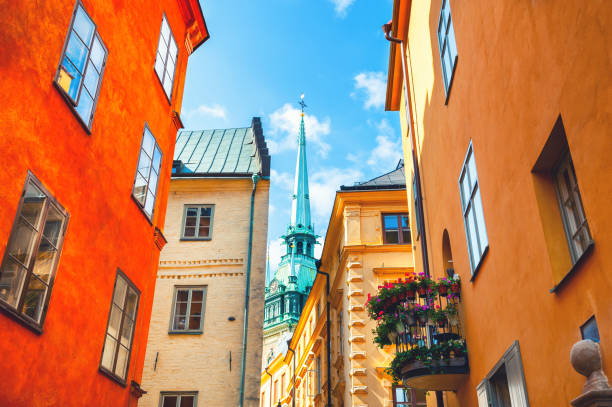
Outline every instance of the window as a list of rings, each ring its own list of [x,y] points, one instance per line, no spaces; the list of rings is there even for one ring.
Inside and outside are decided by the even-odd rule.
[[[488,246],[488,241],[478,180],[472,145],[470,142],[467,154],[461,173],[459,180],[459,184],[463,215],[467,238],[472,275],[477,270]]]
[[[320,394],[322,389],[322,379],[321,358],[319,355],[316,360],[316,373],[317,377],[316,388],[316,394]]]
[[[139,292],[136,288],[120,270],[118,270],[114,287],[104,345],[100,365],[100,370],[125,385],[129,365],[129,362],[139,299]]]
[[[297,245],[297,254],[303,254],[303,244],[302,242],[298,242]]]
[[[343,323],[342,312],[341,310],[338,314],[338,329],[339,349],[339,354],[342,355],[343,353]]]
[[[420,235],[421,225],[421,209],[419,205],[420,200],[419,199],[417,192],[417,181],[416,176],[413,175],[412,185],[413,193],[414,207],[416,218],[416,222],[415,222],[417,230],[417,240]]]
[[[593,316],[586,321],[580,328],[582,339],[589,339],[595,342],[600,343],[600,338],[598,328],[595,316]]]
[[[393,407],[416,407],[427,406],[425,390],[418,390],[406,387],[397,386],[393,386],[392,390],[393,392]]]
[[[212,236],[213,205],[185,205],[184,210],[182,235],[181,236],[181,240],[209,240]]]
[[[174,333],[201,333],[203,330],[203,319],[205,307],[206,291],[206,287],[201,286],[199,287],[175,287],[173,311],[170,331]]]
[[[75,111],[82,122],[89,131],[91,126],[106,62],[107,51],[105,46],[96,30],[96,26],[85,11],[81,3],[77,1],[64,46],[62,57],[55,76],[55,84],[62,94],[68,101],[71,108]]]
[[[165,15],[164,14],[162,21],[154,69],[163,87],[165,93],[169,100],[171,99],[175,69],[178,51],[178,48]]]
[[[277,380],[275,381],[274,382],[274,393],[273,400],[274,402],[278,401],[278,380]]]
[[[161,392],[160,401],[160,407],[197,407],[197,392]]]
[[[0,270],[0,307],[37,331],[41,332],[60,255],[67,222],[68,214],[33,175],[29,172],[21,197]]]
[[[443,0],[440,14],[437,34],[438,38],[440,56],[446,96],[448,98],[451,85],[458,56],[453,25],[450,8],[450,0]]]
[[[506,352],[502,358],[481,383],[477,386],[477,394],[479,407],[488,407],[492,405],[499,407],[528,406],[529,404],[527,398],[519,345],[516,341]]]
[[[162,153],[155,139],[147,125],[145,125],[142,143],[138,161],[138,165],[133,190],[133,196],[148,218],[152,219],[155,203],[161,165],[162,159]]]
[[[411,244],[411,238],[408,214],[404,213],[402,214],[383,214],[383,242],[386,244]]]
[[[568,243],[573,264],[583,255],[592,242],[591,236],[585,215],[573,165],[570,155],[567,153],[560,163],[554,174],[555,184],[561,213]]]

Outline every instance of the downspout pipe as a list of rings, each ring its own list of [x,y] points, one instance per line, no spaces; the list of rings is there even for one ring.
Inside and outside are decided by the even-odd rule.
[[[330,306],[329,296],[330,290],[329,273],[321,271],[317,268],[317,273],[326,276],[326,319],[327,317],[326,326],[326,347],[327,353],[326,357],[327,361],[327,407],[332,407],[331,400],[331,333]],[[320,267],[320,261],[318,265]]]
[[[288,346],[288,351],[291,351],[292,355],[293,365],[293,371],[292,380],[293,386],[292,403],[292,407],[295,407],[295,399],[296,395],[295,382],[295,360],[296,358],[295,351]]]
[[[401,39],[393,37],[390,34],[392,27],[392,23],[390,22],[382,26],[386,39],[391,42],[400,45],[403,79],[403,85],[407,106],[408,119],[409,135],[415,181],[417,200],[417,221],[420,225],[421,243],[421,247],[424,272],[429,278],[430,274],[428,256],[427,243],[422,196],[421,181],[420,173],[417,155],[415,151],[415,144],[411,121],[410,107],[408,104],[408,79],[405,64],[405,56],[404,43]]]
[[[249,235],[248,246],[247,265],[246,276],[245,299],[244,313],[243,336],[241,370],[240,393],[239,406],[243,407],[244,403],[244,389],[245,385],[246,363],[247,345],[248,323],[250,296],[251,262],[252,260],[253,233],[254,223],[254,214],[255,194],[258,181],[261,178],[259,174],[252,174],[252,180],[253,184],[250,203],[250,214]]]

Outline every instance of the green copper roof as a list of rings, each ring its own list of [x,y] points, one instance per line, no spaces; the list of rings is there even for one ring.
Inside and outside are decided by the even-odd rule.
[[[306,228],[312,230],[311,223],[311,219],[309,195],[308,176],[306,154],[306,141],[304,123],[304,117],[302,113],[299,136],[298,137],[298,150],[295,177],[294,193],[292,199],[292,203],[291,226],[299,228]]]
[[[260,173],[265,176],[269,176],[270,158],[263,135],[260,118],[254,118],[251,127],[239,128],[203,130],[196,131],[190,130],[183,130],[179,131],[175,148],[173,176],[206,175],[228,175]]]

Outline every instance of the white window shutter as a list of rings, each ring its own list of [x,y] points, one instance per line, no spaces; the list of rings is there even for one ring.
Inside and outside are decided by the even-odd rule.
[[[478,400],[478,406],[481,407],[490,407],[489,399],[487,389],[487,382],[485,379],[484,381],[480,383],[478,387],[476,388]]]
[[[521,358],[518,342],[515,342],[511,350],[507,354],[505,360],[505,365],[510,396],[512,407],[529,407],[523,374]]]

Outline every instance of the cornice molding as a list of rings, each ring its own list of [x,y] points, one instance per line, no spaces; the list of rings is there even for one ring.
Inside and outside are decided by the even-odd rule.
[[[244,258],[234,258],[232,259],[212,259],[190,260],[164,260],[159,262],[159,269],[193,268],[202,267],[212,267],[221,266],[225,267],[232,266],[240,266],[244,265]]]
[[[225,277],[239,277],[245,274],[242,272],[218,272],[214,273],[180,274],[158,274],[157,279],[179,279],[198,278],[202,278]]]

